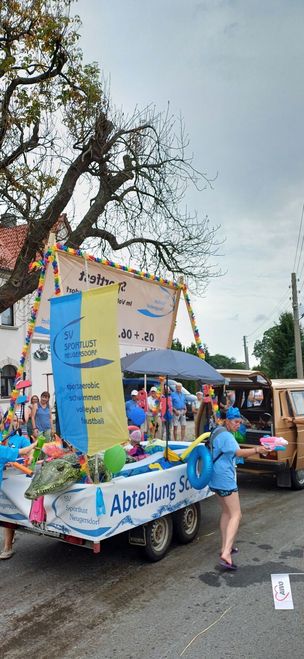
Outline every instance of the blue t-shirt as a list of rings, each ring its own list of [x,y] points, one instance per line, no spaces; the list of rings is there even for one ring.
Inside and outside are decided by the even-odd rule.
[[[31,443],[27,436],[16,434],[15,434],[8,439],[7,446],[18,449],[26,447],[30,445]]]
[[[3,471],[6,463],[8,462],[12,462],[16,461],[19,455],[19,449],[17,448],[12,448],[8,446],[2,446],[1,444],[0,449],[0,488],[1,486],[3,475]]]
[[[50,408],[48,404],[44,409],[38,402],[38,406],[36,411],[35,420],[35,427],[41,432],[43,432],[47,430],[50,430],[51,426],[50,417]]]
[[[231,433],[227,429],[218,434],[214,439],[212,443],[213,444],[212,457],[214,461],[220,453],[224,453],[214,463],[211,478],[209,484],[210,487],[216,489],[230,490],[236,488],[236,481],[235,456],[236,452],[239,448],[239,445]]]
[[[185,394],[176,392],[171,393],[172,405],[175,410],[179,410],[186,409],[186,399]]]

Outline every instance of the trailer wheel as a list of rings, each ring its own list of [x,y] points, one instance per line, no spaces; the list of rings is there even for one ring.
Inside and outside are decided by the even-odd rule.
[[[297,470],[293,468],[292,467],[290,471],[291,475],[292,489],[299,490],[304,489],[304,469],[301,469]]]
[[[171,515],[167,515],[148,523],[146,527],[146,545],[144,548],[146,554],[150,561],[155,562],[161,560],[166,553],[171,543],[173,532],[173,524]]]
[[[201,517],[201,509],[199,503],[194,503],[183,508],[175,512],[173,517],[174,531],[176,536],[178,540],[181,544],[186,544],[191,542],[197,535],[200,527]]]

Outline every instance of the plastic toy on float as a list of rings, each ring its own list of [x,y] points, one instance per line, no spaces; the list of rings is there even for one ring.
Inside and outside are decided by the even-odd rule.
[[[266,448],[275,451],[285,451],[288,444],[288,441],[282,437],[270,436],[267,436],[260,438],[260,444]]]

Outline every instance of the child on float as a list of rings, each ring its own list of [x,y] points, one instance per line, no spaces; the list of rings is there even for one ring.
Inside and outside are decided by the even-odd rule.
[[[134,430],[130,433],[129,440],[131,447],[132,448],[127,449],[128,455],[132,456],[130,457],[140,458],[141,456],[145,456],[144,446],[141,446],[142,436],[140,429],[136,430]]]

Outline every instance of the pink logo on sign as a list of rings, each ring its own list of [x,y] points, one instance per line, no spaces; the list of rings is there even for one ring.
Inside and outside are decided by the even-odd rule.
[[[280,602],[285,600],[289,595],[290,594],[289,591],[286,595],[284,592],[284,587],[281,581],[279,584],[275,586],[274,591],[275,589],[275,599]]]

